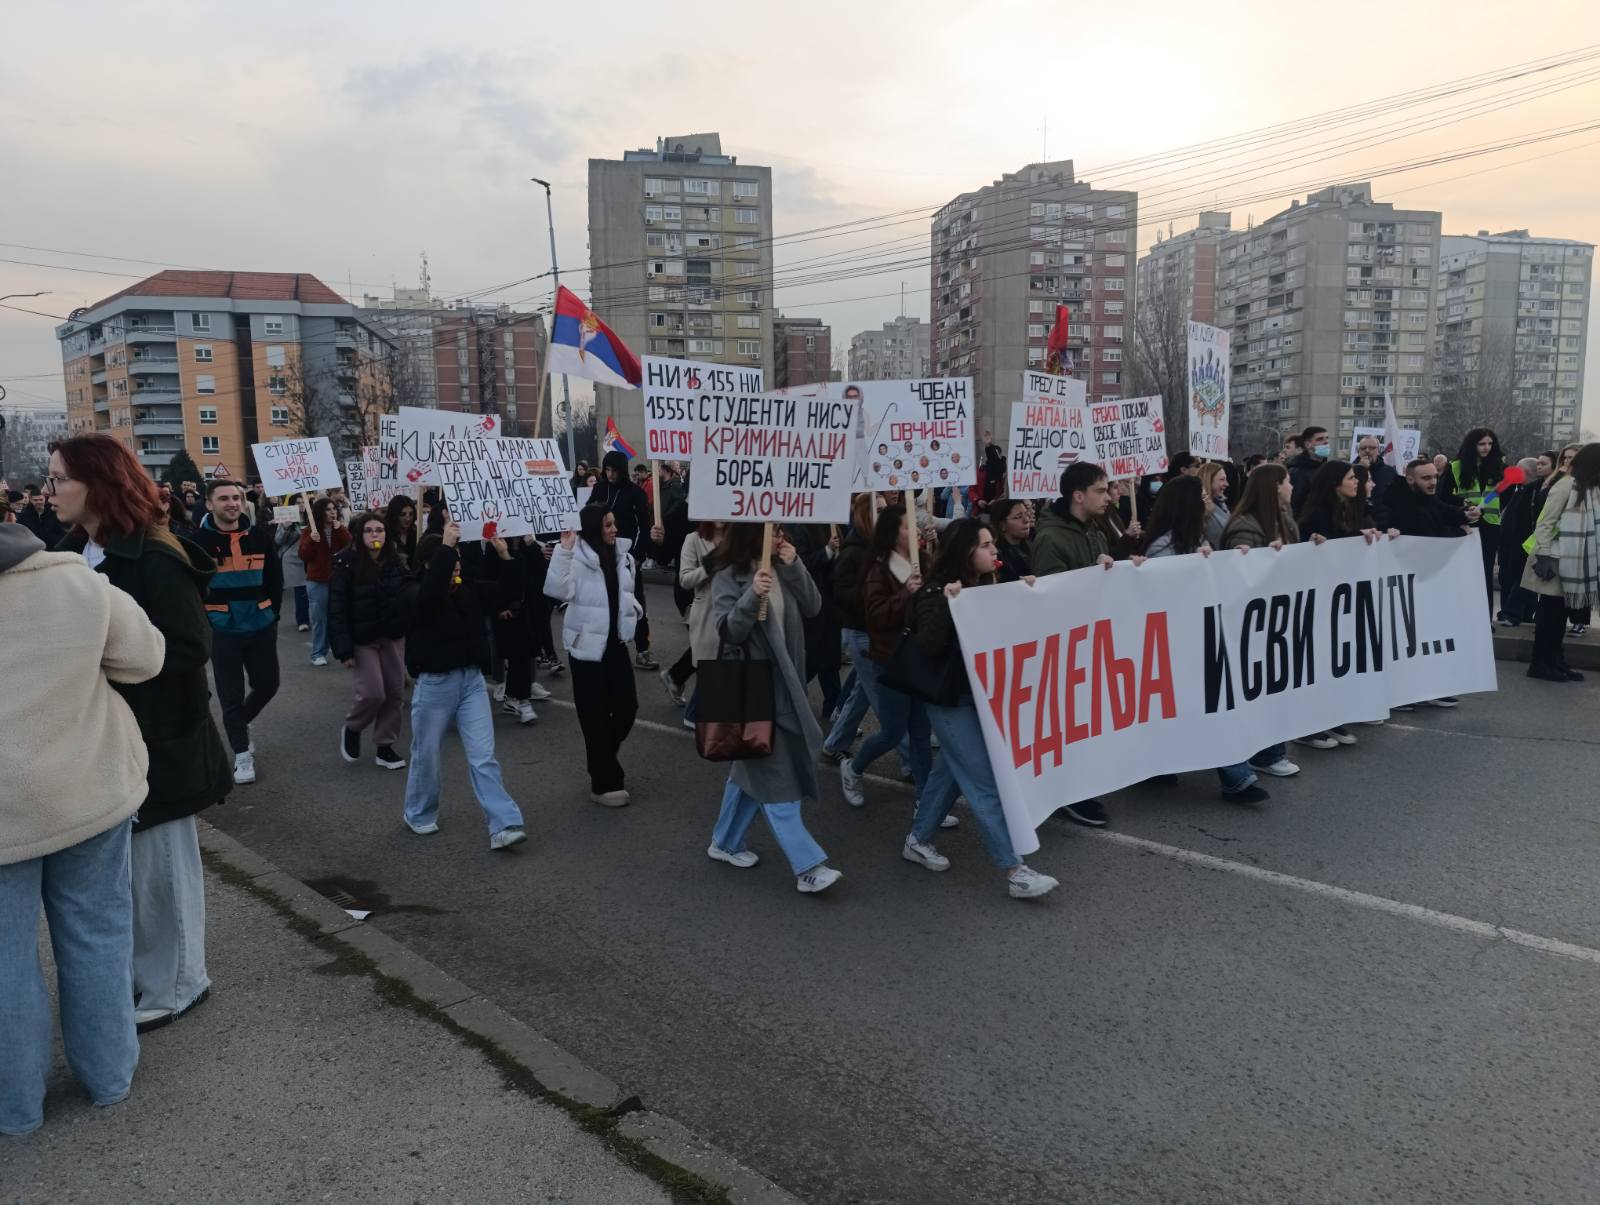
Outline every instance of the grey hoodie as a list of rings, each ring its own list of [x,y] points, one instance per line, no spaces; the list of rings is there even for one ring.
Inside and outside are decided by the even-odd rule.
[[[45,550],[45,544],[25,526],[20,523],[0,523],[0,572],[8,571],[33,554]]]

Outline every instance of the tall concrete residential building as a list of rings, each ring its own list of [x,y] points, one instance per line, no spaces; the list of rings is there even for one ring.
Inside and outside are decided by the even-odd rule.
[[[774,319],[773,334],[775,369],[769,388],[780,388],[819,383],[838,379],[832,369],[831,328],[817,318],[791,318],[779,314]]]
[[[482,307],[459,300],[447,303],[418,288],[395,288],[392,299],[364,295],[361,315],[390,334],[396,347],[393,376],[400,404],[500,415],[509,433],[534,436],[536,420],[548,435],[551,410],[548,393],[542,398],[542,416],[535,415],[539,396],[539,378],[546,349],[545,328],[542,315],[518,313],[505,306]]]
[[[1509,389],[1512,402],[1542,413],[1548,443],[1558,446],[1575,438],[1580,426],[1594,245],[1566,239],[1533,237],[1525,230],[1442,237],[1439,275],[1436,284],[1433,335],[1435,348],[1434,401],[1439,403],[1458,390],[1470,395],[1477,388]]]
[[[356,308],[310,274],[165,270],[78,312],[55,330],[62,352],[70,424],[73,432],[104,431],[126,443],[154,476],[182,448],[204,472],[221,467],[239,479],[255,475],[248,445],[304,433],[306,398],[315,396],[323,430],[347,456],[362,440],[350,418],[360,413],[362,391],[370,387],[374,363],[385,354],[386,338],[358,318]]]
[[[774,373],[771,168],[742,163],[723,152],[717,132],[659,138],[655,148],[626,151],[621,160],[590,159],[588,183],[591,307],[636,352],[762,368],[770,384]],[[613,415],[626,438],[637,447],[643,436],[641,391],[596,387],[597,422]]]
[[[1124,364],[1135,300],[1136,192],[1098,190],[1075,178],[1071,160],[1032,163],[984,188],[955,197],[932,218],[932,375],[973,377],[980,425],[1003,433],[1008,428],[1010,403],[1019,399],[1023,370],[1043,367],[1048,332],[1058,303],[1070,306],[1069,335],[1077,376],[1086,382],[1090,400],[1122,397]]]
[[[852,380],[897,380],[925,378],[931,375],[931,325],[921,320],[902,316],[883,324],[881,329],[860,332],[851,338],[848,362],[848,377]]]
[[[1158,304],[1168,299],[1185,321],[1197,321],[1216,326],[1216,301],[1218,250],[1222,240],[1231,234],[1231,214],[1226,212],[1202,211],[1195,228],[1158,240],[1137,263],[1137,289],[1141,306]]]
[[[1432,356],[1431,319],[1442,215],[1435,211],[1397,209],[1390,203],[1374,202],[1369,182],[1324,188],[1259,225],[1223,239],[1218,285],[1217,323],[1232,334],[1232,377],[1237,420],[1280,435],[1316,423],[1347,439],[1355,425],[1381,425],[1386,391],[1391,390],[1402,426],[1419,421],[1427,407]],[[1239,453],[1266,450],[1252,445]]]

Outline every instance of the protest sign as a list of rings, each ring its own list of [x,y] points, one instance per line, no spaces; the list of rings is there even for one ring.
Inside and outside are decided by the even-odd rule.
[[[341,488],[343,484],[339,473],[338,462],[327,436],[299,439],[288,439],[251,445],[252,453],[265,493],[271,496],[282,496],[290,493]]]
[[[1337,540],[1241,554],[1189,555],[1085,569],[1018,583],[963,590],[951,605],[981,726],[1017,853],[1037,849],[1036,828],[1057,808],[1160,774],[1213,769],[1245,761],[1272,744],[1344,723],[1385,717],[1392,705],[1497,688],[1492,638],[1483,618],[1482,565],[1477,536],[1460,539]]]
[[[368,499],[370,484],[367,472],[367,461],[365,455],[345,461],[345,479],[347,496],[354,507],[365,509],[369,506]]]
[[[287,525],[298,523],[301,517],[301,510],[299,506],[274,506],[272,512],[272,523]]]
[[[970,485],[976,482],[977,462],[973,417],[974,395],[970,377],[854,382],[840,388],[842,399],[859,402],[863,412],[862,435],[864,442],[854,472],[857,489],[913,489]]]
[[[397,417],[396,473],[398,482],[405,484],[435,484],[438,480],[432,472],[432,444],[437,440],[457,441],[499,437],[503,431],[496,415],[407,407],[400,407]]]
[[[1168,468],[1162,398],[1156,395],[1095,403],[1090,409],[1093,427],[1091,436],[1098,460],[1111,480],[1163,474]]]
[[[384,509],[393,497],[403,494],[416,498],[420,492],[420,487],[400,482],[398,472],[399,442],[399,416],[387,413],[379,418],[378,442],[375,449],[363,449],[373,454],[368,469],[368,505],[375,510]]]
[[[1078,404],[1056,404],[1043,400],[1012,403],[1010,429],[1007,448],[1008,496],[1019,499],[1055,498],[1059,496],[1061,475],[1064,469],[1078,460],[1095,461],[1094,450],[1090,443],[1090,424],[1086,405]]]
[[[451,519],[460,526],[462,539],[479,539],[575,530],[578,524],[577,506],[558,444],[554,439],[500,438],[439,439],[432,440],[429,462]]]
[[[1230,336],[1228,332],[1206,324],[1190,321],[1187,325],[1187,360],[1189,395],[1189,451],[1198,458],[1228,460],[1231,387]]]
[[[1399,464],[1403,466],[1420,456],[1421,436],[1420,429],[1399,428],[1398,433],[1400,437],[1398,442]],[[1353,431],[1348,459],[1353,462],[1357,459],[1356,446],[1363,437],[1372,436],[1379,440],[1380,456],[1385,443],[1385,431],[1384,427],[1358,426]]]
[[[763,370],[647,355],[642,357],[642,399],[647,458],[687,458],[692,456],[694,431],[701,422],[712,399],[739,394],[759,394],[764,390]]]
[[[710,418],[695,434],[690,477],[689,516],[696,521],[764,521],[847,522],[853,471],[854,404],[825,397],[792,397],[766,393],[717,398],[706,407]]]

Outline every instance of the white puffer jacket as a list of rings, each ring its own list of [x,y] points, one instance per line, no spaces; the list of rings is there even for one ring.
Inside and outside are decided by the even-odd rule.
[[[567,603],[563,628],[564,645],[571,657],[583,661],[600,661],[603,656],[610,627],[609,602],[604,576],[596,552],[580,536],[571,551],[557,545],[549,563],[544,589],[547,596]],[[637,622],[644,610],[634,595],[635,566],[628,552],[632,541],[620,537],[615,541],[619,587],[617,629],[619,640],[626,642],[633,639]]]

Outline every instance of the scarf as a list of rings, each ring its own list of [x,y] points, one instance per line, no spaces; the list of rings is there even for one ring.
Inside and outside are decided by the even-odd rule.
[[[910,561],[896,552],[891,552],[886,564],[889,570],[898,582],[903,585],[908,581],[913,571],[913,567]]]
[[[1557,545],[1559,560],[1559,580],[1568,607],[1579,609],[1591,606],[1597,594],[1597,579],[1600,575],[1600,542],[1597,538],[1594,508],[1575,488],[1558,522]]]

